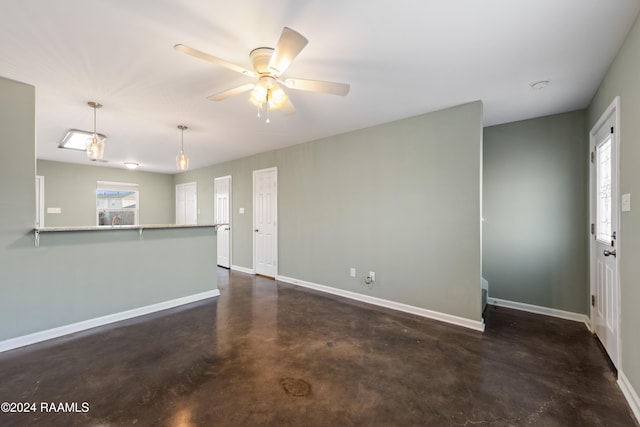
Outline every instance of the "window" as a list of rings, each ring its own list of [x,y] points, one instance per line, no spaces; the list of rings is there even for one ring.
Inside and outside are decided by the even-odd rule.
[[[612,201],[612,161],[611,155],[612,145],[612,139],[610,135],[602,144],[597,147],[597,153],[596,158],[598,159],[596,172],[597,180],[597,228],[596,226],[598,240],[605,242],[610,242],[612,237],[612,232],[611,215],[612,211],[611,207]]]
[[[138,214],[139,210],[139,188],[138,184],[114,182],[98,181],[96,191],[97,225],[102,226],[135,225],[139,224]]]

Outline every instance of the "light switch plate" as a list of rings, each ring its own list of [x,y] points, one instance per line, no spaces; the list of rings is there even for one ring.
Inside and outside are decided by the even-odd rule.
[[[631,211],[631,206],[630,193],[626,193],[621,196],[621,208],[622,212],[626,212]]]
[[[240,209],[239,207],[239,214],[243,214],[245,213],[245,209],[241,207]]]

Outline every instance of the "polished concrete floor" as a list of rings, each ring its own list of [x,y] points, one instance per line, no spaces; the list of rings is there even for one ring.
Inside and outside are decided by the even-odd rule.
[[[594,338],[582,324],[489,306],[486,313],[487,330],[482,333],[402,313],[372,307],[261,278],[220,269],[219,276],[220,298],[206,301],[0,354],[0,402],[37,403],[35,413],[0,413],[0,426],[254,426],[632,426],[637,425],[615,381],[615,376]]]

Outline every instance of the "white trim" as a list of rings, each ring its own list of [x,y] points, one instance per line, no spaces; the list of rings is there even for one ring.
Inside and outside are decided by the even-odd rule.
[[[36,222],[35,224],[36,228],[45,226],[45,176],[36,175],[36,198],[37,196],[36,204],[37,208],[36,217]]]
[[[97,189],[105,189],[110,190],[112,189],[128,191],[139,191],[139,183],[131,183],[116,181],[103,181],[99,180],[96,181]]]
[[[620,370],[618,373],[618,379],[617,383],[631,408],[637,422],[640,422],[640,398],[635,390],[624,373]]]
[[[277,275],[276,280],[288,283],[355,300],[408,313],[464,327],[479,331],[484,331],[484,320],[476,321],[469,319],[405,304],[340,289],[279,275]]]
[[[97,327],[164,310],[210,298],[220,296],[220,290],[216,289],[196,294],[187,296],[116,313],[74,323],[17,337],[5,340],[0,342],[0,353],[6,351],[59,337]]]
[[[249,274],[255,275],[255,270],[253,269],[248,268],[235,265],[231,264],[231,270],[232,270],[244,273]]]
[[[487,299],[487,304],[504,307],[537,314],[545,315],[562,319],[580,322],[584,323],[587,329],[591,330],[589,316],[582,314],[546,307],[517,302],[495,298],[488,296]]]

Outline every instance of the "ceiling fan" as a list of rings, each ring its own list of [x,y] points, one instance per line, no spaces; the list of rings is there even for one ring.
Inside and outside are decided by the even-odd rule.
[[[206,98],[213,101],[221,101],[235,95],[246,92],[251,90],[249,102],[258,107],[258,117],[260,117],[260,111],[266,107],[267,112],[272,109],[281,109],[286,113],[294,113],[295,109],[281,85],[289,89],[308,91],[344,96],[349,92],[350,88],[349,84],[323,81],[292,78],[282,79],[282,75],[309,41],[299,33],[285,26],[275,48],[261,47],[252,50],[249,55],[252,62],[253,71],[203,52],[181,44],[175,44],[174,49],[187,54],[227,68],[247,76],[257,78],[256,83],[247,83],[212,95]]]

